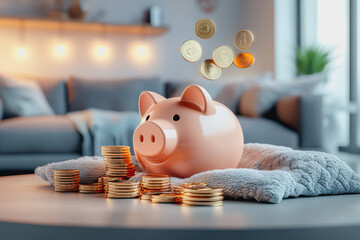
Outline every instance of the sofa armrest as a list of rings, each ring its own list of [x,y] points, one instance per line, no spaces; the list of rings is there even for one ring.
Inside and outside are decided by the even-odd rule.
[[[0,122],[3,118],[4,110],[3,105],[3,103],[0,97]]]
[[[304,148],[319,149],[323,149],[323,109],[322,96],[310,94],[299,96],[291,96],[285,97],[279,100],[276,104],[277,118],[284,124],[298,132],[300,138],[299,147]]]

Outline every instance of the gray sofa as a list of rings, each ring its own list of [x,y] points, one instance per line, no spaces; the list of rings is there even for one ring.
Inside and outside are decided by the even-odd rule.
[[[38,166],[51,162],[64,160],[82,156],[81,148],[82,138],[74,125],[66,115],[66,113],[91,108],[97,108],[118,111],[137,111],[137,103],[139,94],[143,91],[148,90],[156,92],[167,97],[172,96],[178,84],[174,82],[165,83],[158,79],[146,79],[98,80],[91,80],[76,78],[70,78],[66,80],[62,79],[43,81],[39,81],[40,86],[56,115],[50,116],[3,118],[2,114],[3,107],[0,100],[0,170],[31,170]],[[322,150],[322,100],[320,96],[312,95],[299,96],[298,113],[297,119],[299,124],[297,128],[280,121],[273,110],[261,118],[251,118],[239,115],[238,118],[243,129],[246,143],[253,142],[264,143],[287,146],[295,148]]]

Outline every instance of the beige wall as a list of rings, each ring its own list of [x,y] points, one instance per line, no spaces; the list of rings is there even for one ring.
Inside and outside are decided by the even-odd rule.
[[[171,28],[165,35],[155,37],[143,36],[136,36],[108,33],[105,38],[99,34],[88,32],[56,31],[34,29],[26,28],[26,41],[27,57],[21,61],[14,56],[15,49],[20,45],[19,40],[20,28],[0,27],[0,72],[5,72],[46,76],[71,75],[79,75],[87,77],[121,77],[144,76],[158,76],[168,79],[176,79],[201,78],[199,71],[199,63],[191,64],[183,61],[179,53],[179,48],[182,42],[188,39],[197,39],[202,44],[204,52],[203,59],[211,57],[212,50],[219,45],[226,44],[231,46],[236,50],[233,44],[233,37],[238,30],[246,28],[254,31],[256,41],[249,51],[256,56],[256,62],[254,66],[248,69],[238,69],[234,67],[224,70],[223,78],[236,78],[240,76],[247,76],[274,70],[274,0],[219,0],[218,8],[212,13],[206,14],[201,11],[196,0],[169,1],[163,0],[138,0],[134,1],[118,0],[91,0],[92,14],[102,9],[107,13],[102,20],[106,22],[131,23],[140,23],[143,10],[152,5],[159,5],[163,7],[165,24]],[[9,0],[0,2],[0,15],[41,15],[44,11],[41,3],[49,1],[43,0]],[[216,23],[217,31],[214,37],[209,40],[199,40],[193,32],[193,25],[200,18],[209,17]],[[105,42],[110,51],[108,57],[101,60],[93,56],[94,47],[100,42]],[[68,52],[62,57],[55,56],[54,49],[59,41],[64,42]],[[148,50],[146,58],[138,57],[136,53],[139,46],[144,46]]]

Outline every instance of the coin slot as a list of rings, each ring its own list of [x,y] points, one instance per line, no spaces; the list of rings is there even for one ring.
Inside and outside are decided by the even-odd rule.
[[[153,135],[151,135],[151,140],[154,144],[155,140],[155,136]]]
[[[140,142],[143,142],[144,140],[144,139],[143,135],[140,135]]]

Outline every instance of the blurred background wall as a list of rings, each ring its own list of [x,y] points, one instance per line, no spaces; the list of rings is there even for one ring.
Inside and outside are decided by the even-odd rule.
[[[190,0],[175,1],[157,0],[145,0],[129,1],[123,0],[89,0],[91,8],[87,20],[95,18],[98,13],[105,13],[96,21],[125,24],[141,24],[143,17],[143,12],[151,6],[157,5],[163,8],[164,24],[170,28],[164,35],[156,36],[126,35],[118,33],[103,33],[74,31],[61,29],[61,24],[58,30],[33,29],[29,28],[21,29],[0,27],[0,50],[1,54],[0,63],[0,72],[4,72],[42,76],[77,75],[88,77],[104,77],[160,76],[166,79],[179,80],[200,77],[199,70],[199,63],[190,64],[181,59],[179,49],[182,42],[188,39],[196,39],[203,45],[203,59],[211,57],[212,50],[219,45],[226,44],[236,49],[233,43],[233,37],[239,29],[250,29],[255,34],[255,43],[248,51],[256,56],[256,63],[253,67],[240,70],[233,66],[222,73],[224,78],[235,78],[239,76],[247,76],[274,70],[274,0],[240,0],[233,0],[219,1],[216,9],[211,13],[205,13],[200,7],[198,1]],[[12,1],[0,1],[0,15],[37,17],[45,14],[50,0],[14,0]],[[206,17],[210,18],[216,23],[217,29],[215,36],[208,40],[201,40],[196,37],[193,30],[194,24],[198,19]],[[14,52],[20,43],[19,36],[24,31],[27,54],[26,58],[20,60],[14,57]],[[101,58],[97,57],[93,50],[98,42],[103,42],[109,50],[107,55]],[[66,53],[62,56],[57,56],[54,52],[55,46],[60,41],[66,48]]]

